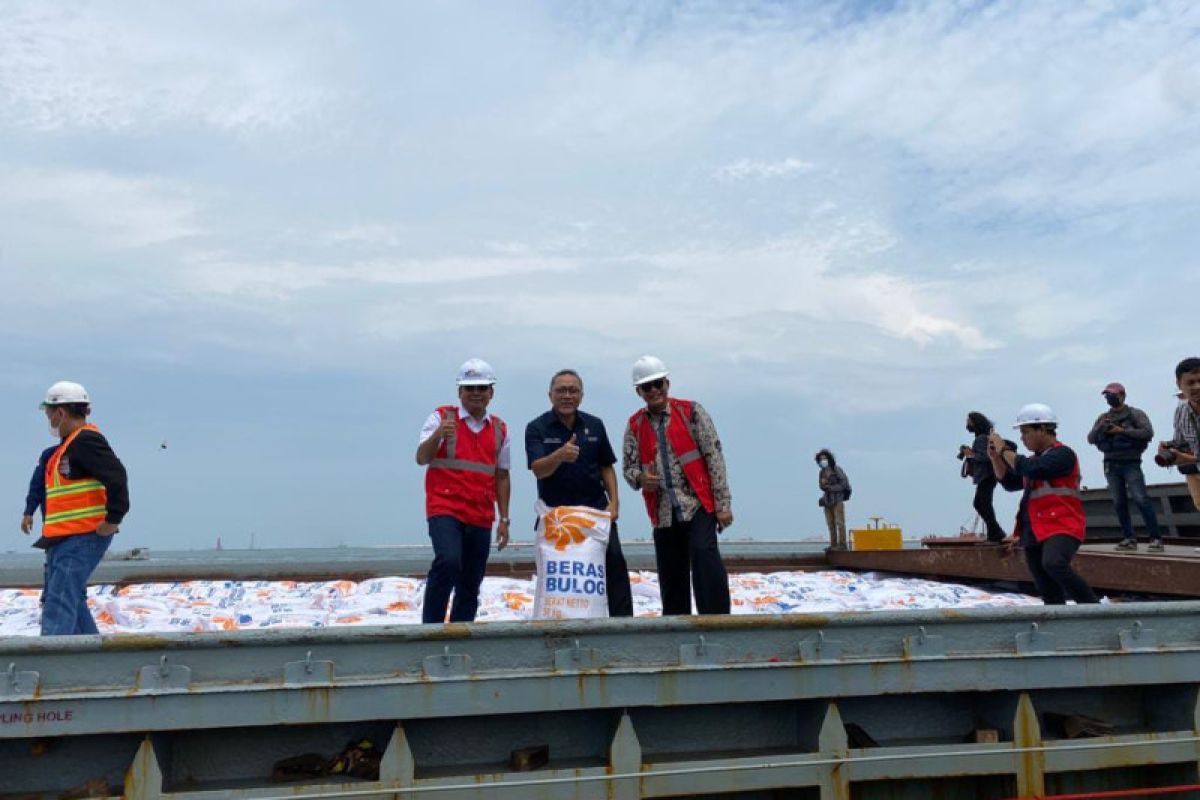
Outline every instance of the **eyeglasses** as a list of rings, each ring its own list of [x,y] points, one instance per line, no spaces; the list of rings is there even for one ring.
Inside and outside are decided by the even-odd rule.
[[[638,391],[642,393],[663,389],[665,385],[665,379],[661,378],[655,380],[646,382],[638,385]]]
[[[552,393],[559,395],[578,395],[582,393],[582,391],[579,387],[571,386],[559,386],[554,389]]]

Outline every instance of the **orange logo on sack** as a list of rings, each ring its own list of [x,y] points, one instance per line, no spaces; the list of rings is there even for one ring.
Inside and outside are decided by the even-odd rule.
[[[584,530],[594,528],[596,524],[595,520],[588,515],[570,511],[568,507],[557,507],[550,510],[543,518],[544,535],[547,540],[553,542],[556,550],[563,551],[570,545],[583,543],[588,538]]]

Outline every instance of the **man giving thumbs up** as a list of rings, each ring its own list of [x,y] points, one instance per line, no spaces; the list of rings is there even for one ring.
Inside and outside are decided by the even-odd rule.
[[[607,511],[612,517],[606,554],[605,567],[609,617],[632,616],[633,609],[628,570],[617,533],[619,504],[615,466],[616,458],[601,419],[578,410],[583,397],[583,381],[575,370],[561,370],[552,377],[549,393],[552,409],[527,424],[525,439],[528,464],[537,479],[538,496],[548,506],[583,506]]]

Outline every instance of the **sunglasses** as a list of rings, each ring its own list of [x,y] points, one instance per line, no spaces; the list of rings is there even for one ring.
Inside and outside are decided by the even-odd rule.
[[[639,392],[644,393],[663,389],[665,385],[665,379],[662,378],[646,382],[638,385]]]
[[[491,385],[465,385],[460,388],[467,392],[485,392],[491,389]]]

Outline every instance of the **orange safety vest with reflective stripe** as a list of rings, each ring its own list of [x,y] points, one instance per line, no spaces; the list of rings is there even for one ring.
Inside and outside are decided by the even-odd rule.
[[[716,509],[707,462],[702,455],[686,421],[692,418],[693,406],[691,401],[668,398],[671,410],[666,429],[666,440],[672,452],[679,461],[690,486],[704,509],[711,513]],[[644,472],[657,462],[658,438],[646,409],[642,408],[631,416],[628,424],[636,436],[639,448],[639,462]],[[658,527],[659,492],[642,491],[652,526]],[[664,466],[659,470],[667,468],[664,458]]]
[[[103,484],[92,478],[69,480],[59,472],[59,468],[66,451],[77,436],[84,430],[100,432],[95,425],[87,424],[71,433],[48,460],[44,477],[46,494],[42,535],[47,538],[56,538],[95,532],[100,523],[106,519],[107,493]]]
[[[1045,480],[1025,478],[1025,488],[1029,491],[1027,509],[1033,534],[1037,541],[1041,542],[1053,535],[1065,534],[1083,541],[1085,537],[1086,519],[1079,490],[1081,477],[1079,462],[1077,457],[1072,471],[1067,475]],[[1051,448],[1064,447],[1062,443],[1056,441]]]
[[[453,439],[442,441],[426,472],[426,518],[447,514],[466,524],[490,529],[495,519],[496,472],[500,454],[507,432],[506,424],[496,415],[489,415],[489,421],[479,433],[472,431],[464,418],[459,417],[457,406],[443,406],[435,410],[440,419],[450,412],[457,416],[457,429]]]

